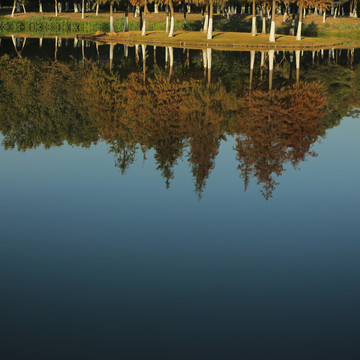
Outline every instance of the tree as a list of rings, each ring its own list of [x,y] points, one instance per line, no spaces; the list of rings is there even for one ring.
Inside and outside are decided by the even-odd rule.
[[[297,0],[296,3],[298,4],[299,8],[299,18],[297,31],[296,40],[300,41],[301,39],[302,21],[304,8],[305,9],[309,7],[321,7],[326,13],[326,9],[328,9],[330,5],[330,0]]]

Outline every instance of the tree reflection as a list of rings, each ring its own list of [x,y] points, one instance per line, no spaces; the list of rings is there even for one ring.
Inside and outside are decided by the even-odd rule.
[[[305,160],[307,155],[314,156],[315,154],[310,151],[311,146],[324,132],[324,127],[321,121],[326,114],[327,101],[324,86],[319,83],[310,83],[302,82],[295,85],[268,92],[254,91],[248,95],[238,113],[236,146],[238,166],[246,188],[251,177],[257,178],[258,184],[263,184],[262,193],[266,199],[271,197],[277,183],[274,177],[282,174],[285,168],[285,164],[290,162],[296,168],[300,162]]]
[[[194,181],[195,193],[201,198],[215,164],[221,142],[226,136],[236,134],[235,146],[237,165],[246,190],[252,178],[256,178],[266,199],[271,197],[277,184],[276,178],[282,174],[289,163],[295,168],[309,156],[314,156],[311,147],[320,136],[324,135],[328,109],[337,109],[342,98],[342,115],[355,102],[353,95],[359,92],[359,73],[351,60],[351,69],[340,70],[339,65],[333,65],[336,75],[331,75],[332,81],[346,73],[345,89],[341,93],[338,88],[331,89],[330,74],[323,75],[323,82],[303,82],[297,70],[297,83],[288,76],[292,61],[287,61],[284,53],[281,60],[273,51],[247,54],[246,62],[235,65],[226,61],[222,53],[207,51],[199,51],[198,59],[190,59],[189,50],[186,55],[186,75],[176,60],[176,49],[167,48],[165,52],[151,52],[151,47],[142,46],[141,60],[139,54],[139,46],[135,46],[133,64],[126,57],[126,51],[123,60],[115,60],[112,46],[107,52],[106,67],[85,59],[80,63],[49,62],[40,60],[32,61],[19,57],[12,59],[7,56],[0,58],[0,130],[4,136],[3,143],[6,149],[16,147],[23,151],[43,144],[47,148],[60,145],[65,141],[71,144],[89,146],[101,139],[107,143],[110,151],[115,156],[115,166],[124,174],[135,161],[138,152],[153,150],[157,170],[161,173],[167,189],[174,178],[174,168],[183,157],[188,161]],[[300,75],[316,78],[316,71],[304,68]],[[300,53],[295,55],[296,69],[300,69]],[[167,66],[162,66],[160,54],[164,55]],[[151,53],[157,65],[151,68]],[[195,68],[192,74],[187,67],[190,63]],[[204,68],[207,81],[202,80]],[[224,74],[219,81],[218,73]],[[333,102],[328,107],[328,98]],[[325,93],[329,88],[333,93]]]

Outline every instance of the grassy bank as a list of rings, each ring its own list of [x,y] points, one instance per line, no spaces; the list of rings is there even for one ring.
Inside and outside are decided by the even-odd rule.
[[[341,45],[340,41],[336,39],[310,38],[305,38],[301,41],[296,41],[293,36],[281,35],[276,35],[276,43],[270,43],[268,35],[259,34],[253,38],[250,33],[226,32],[213,32],[213,40],[207,40],[205,35],[201,32],[185,31],[181,30],[174,33],[174,37],[170,38],[164,31],[147,31],[146,36],[142,36],[140,31],[132,31],[125,33],[121,32],[117,33],[98,33],[89,35],[83,34],[78,36],[79,39],[96,41],[100,43],[112,43],[143,44],[165,46],[170,46],[192,48],[201,48],[208,47],[227,50],[234,49],[256,49],[260,48],[269,49],[306,49],[327,48]]]
[[[16,14],[12,19],[9,8],[0,10],[0,34],[11,34],[24,33],[43,36],[50,35],[83,34],[91,34],[97,31],[109,32],[109,13],[101,13],[97,16],[93,13],[85,13],[85,19],[81,20],[81,14],[63,13],[57,17],[52,13],[44,13],[41,17],[38,13]],[[360,18],[336,18],[328,17],[325,24],[322,23],[322,16],[308,15],[304,20],[302,32],[303,36],[317,38],[327,38],[332,41],[336,37],[338,41],[360,47]],[[219,15],[214,15],[214,31],[238,33],[250,33],[251,27],[251,17],[247,15],[234,15],[229,20]],[[166,15],[164,12],[147,14],[147,31],[164,31]],[[282,15],[276,15],[276,33],[280,35],[288,35],[291,27],[291,17],[287,18],[284,24]],[[187,14],[187,22],[186,29],[199,32],[201,28],[201,14],[197,13]],[[124,13],[118,11],[114,16],[114,22],[115,32],[122,32],[124,24]],[[139,18],[135,18],[131,12],[129,18],[129,31],[139,31]],[[184,29],[183,13],[175,13],[175,30],[179,31]],[[261,30],[261,20],[258,15],[257,20],[258,30]],[[271,23],[267,19],[267,34]],[[247,41],[252,42],[251,37]]]

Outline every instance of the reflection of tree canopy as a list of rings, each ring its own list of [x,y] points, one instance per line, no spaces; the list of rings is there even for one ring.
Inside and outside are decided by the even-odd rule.
[[[311,146],[324,131],[321,120],[326,115],[325,110],[327,102],[324,92],[325,88],[319,83],[305,83],[301,83],[275,91],[267,92],[255,91],[248,95],[238,114],[237,131],[238,135],[236,147],[240,170],[246,187],[251,176],[255,176],[260,184],[264,184],[263,193],[265,198],[270,198],[277,183],[272,176],[280,176],[284,170],[284,165],[289,161],[295,168],[300,162],[305,160],[306,155],[314,155],[310,150]]]
[[[273,175],[279,176],[289,161],[295,167],[310,153],[310,147],[324,131],[320,119],[325,116],[324,109],[326,102],[324,87],[317,83],[302,83],[270,92],[254,91],[244,96],[244,91],[218,83],[205,85],[202,81],[171,79],[158,67],[155,75],[144,78],[142,74],[133,73],[125,77],[121,69],[109,71],[89,62],[79,65],[75,63],[65,64],[38,60],[31,62],[26,59],[12,59],[5,56],[0,59],[0,130],[3,134],[5,147],[25,150],[42,144],[46,147],[59,146],[65,141],[71,144],[87,146],[101,138],[105,140],[116,157],[115,164],[123,174],[134,161],[138,149],[155,151],[155,161],[168,187],[174,176],[174,166],[189,148],[188,158],[195,184],[195,190],[200,197],[215,163],[221,141],[228,134],[237,133],[236,151],[240,169],[246,186],[251,176],[255,176],[259,183],[264,184],[264,192],[266,199],[270,196],[276,184]],[[228,75],[225,81],[231,83]]]
[[[95,128],[90,126],[86,115],[77,104],[80,88],[78,80],[79,70],[57,62],[52,63],[44,62],[31,62],[26,59],[17,58],[13,59],[5,56],[0,59],[0,130],[4,136],[4,148],[13,148],[17,146],[19,150],[34,148],[42,144],[47,148],[54,146],[59,146],[65,141],[74,145],[88,146],[97,140],[97,132]]]

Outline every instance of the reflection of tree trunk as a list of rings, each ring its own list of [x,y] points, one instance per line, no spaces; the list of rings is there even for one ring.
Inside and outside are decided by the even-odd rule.
[[[168,47],[165,47],[165,66],[169,65],[168,64]]]
[[[170,66],[169,75],[169,80],[171,80],[172,73],[173,67],[173,47],[170,47],[168,48],[169,52],[169,62]]]
[[[210,7],[209,20],[207,36],[207,39],[210,40],[212,39],[213,23],[213,0],[210,0]]]
[[[110,45],[109,59],[109,63],[110,71],[112,71],[113,63],[114,47],[114,45]]]
[[[203,60],[204,74],[204,79],[206,79],[207,69],[207,55],[206,50],[203,49],[202,52],[203,56]]]
[[[99,48],[98,44],[96,42],[96,46],[97,58],[97,62],[100,63],[100,59]]]
[[[255,0],[253,0],[252,3],[252,33],[251,31],[252,36],[256,36],[257,32],[256,19],[256,11]]]
[[[170,26],[169,37],[173,37],[174,29],[174,10],[172,0],[170,3]]]
[[[146,79],[146,45],[142,45],[143,61],[143,80],[145,83]]]
[[[43,41],[43,37],[39,38],[39,47],[42,48]]]
[[[57,50],[58,38],[56,35],[55,40],[55,47],[54,56],[54,60],[57,61]]]
[[[274,55],[274,50],[269,50],[269,91],[272,90],[273,73]]]
[[[275,42],[275,7],[276,5],[275,0],[273,0],[272,5],[272,11],[271,22],[271,26],[269,40],[271,42]]]
[[[135,60],[138,65],[139,59],[139,45],[137,44],[135,44]]]
[[[187,49],[186,65],[189,69],[190,66],[190,58],[189,49]]]
[[[302,20],[303,6],[301,2],[300,7],[300,11],[299,16],[298,27],[297,31],[296,40],[300,41],[301,40],[301,36]]]
[[[207,61],[208,77],[208,84],[210,84],[211,80],[211,73],[212,57],[212,50],[213,49],[209,48],[207,50]]]
[[[114,31],[114,26],[113,22],[114,24],[113,15],[113,3],[110,3],[110,33],[113,33]]]
[[[250,92],[252,89],[252,85],[253,73],[255,58],[255,51],[250,51],[250,71],[249,88]]]
[[[296,56],[296,79],[297,83],[299,83],[300,67],[300,50],[296,50],[295,52]]]
[[[128,58],[128,46],[124,44],[124,52],[125,58]]]

